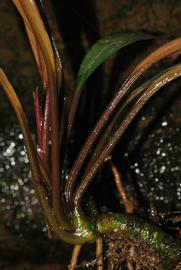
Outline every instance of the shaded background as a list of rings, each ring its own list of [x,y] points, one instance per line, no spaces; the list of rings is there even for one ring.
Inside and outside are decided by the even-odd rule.
[[[46,234],[39,207],[31,184],[27,158],[22,141],[22,135],[19,129],[13,112],[5,96],[1,90],[0,99],[0,212],[1,216],[0,225],[0,269],[64,269],[69,260],[71,248],[54,239],[50,241],[46,238]],[[181,106],[180,83],[176,82],[163,89],[165,93],[163,99],[163,93],[156,96],[145,108],[129,129],[114,153],[113,158],[123,175],[127,191],[140,206],[144,205],[143,213],[149,208],[149,199],[151,198],[159,211],[172,211],[179,210],[181,205],[181,138],[180,134],[181,120],[179,110]],[[46,0],[45,7],[52,31],[61,54],[65,73],[65,87],[68,95],[74,87],[74,81],[80,62],[88,48],[101,36],[124,30],[144,31],[150,33],[179,36],[181,28],[180,24],[181,2],[177,0],[133,1],[89,0],[70,1]],[[32,92],[38,84],[39,76],[20,18],[11,1],[1,0],[0,5],[0,58],[1,66],[14,86],[23,103],[26,104],[26,111],[30,121],[30,126],[34,131],[34,115],[32,109]],[[81,106],[76,121],[76,125],[80,124],[84,127],[80,133],[74,132],[76,143],[73,150],[72,157],[76,154],[83,140],[107,102],[113,94],[133,65],[146,53],[153,47],[158,45],[147,42],[130,46],[109,60],[93,74],[87,84],[87,92],[81,100]],[[122,205],[118,197],[107,202],[107,196],[106,189],[110,188],[115,196],[114,186],[109,169],[105,166],[102,173],[107,176],[107,183],[102,190],[101,203],[107,204],[110,208],[115,206],[119,209]],[[97,198],[102,181],[101,174],[97,176]],[[155,74],[156,68],[150,74]],[[165,67],[170,63],[164,62]]]

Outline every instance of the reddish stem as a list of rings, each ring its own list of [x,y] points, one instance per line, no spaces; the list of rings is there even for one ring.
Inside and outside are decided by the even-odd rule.
[[[35,114],[37,130],[38,142],[39,147],[42,149],[43,144],[42,135],[42,108],[41,106],[39,94],[38,87],[37,87],[35,91],[33,93],[34,102],[35,110]]]
[[[33,92],[34,103],[35,105],[35,114],[37,130],[38,144],[38,152],[41,159],[43,163],[44,167],[47,171],[49,174],[49,164],[48,160],[49,148],[49,102],[49,93],[50,92],[46,91],[46,97],[44,113],[43,117],[42,115],[42,108],[41,104],[40,99],[38,88]]]

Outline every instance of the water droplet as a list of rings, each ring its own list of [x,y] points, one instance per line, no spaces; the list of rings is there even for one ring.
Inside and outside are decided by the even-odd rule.
[[[168,125],[169,124],[165,121],[163,121],[161,125],[163,126],[163,127]]]
[[[165,166],[161,166],[160,171],[159,170],[160,174],[163,174],[165,172],[166,168]]]

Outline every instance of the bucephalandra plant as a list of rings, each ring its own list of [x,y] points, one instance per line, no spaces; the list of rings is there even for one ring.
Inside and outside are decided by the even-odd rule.
[[[82,244],[97,241],[96,256],[97,269],[101,270],[104,266],[102,255],[102,237],[109,239],[114,238],[119,242],[123,252],[120,261],[127,265],[127,269],[179,269],[181,258],[181,242],[167,233],[154,222],[132,214],[134,210],[126,196],[120,183],[120,176],[113,164],[111,164],[113,173],[117,182],[118,189],[123,199],[127,213],[112,213],[108,211],[101,214],[95,208],[94,204],[89,197],[87,201],[90,206],[90,213],[85,213],[82,207],[82,201],[87,189],[104,162],[108,160],[114,148],[129,125],[148,100],[157,92],[166,85],[181,76],[181,64],[173,65],[147,81],[137,88],[134,87],[135,81],[156,63],[164,59],[181,53],[181,38],[179,37],[166,43],[155,50],[147,56],[136,66],[110,102],[85,141],[69,173],[64,187],[63,170],[65,155],[65,149],[71,133],[75,115],[83,89],[83,85],[96,68],[111,55],[126,46],[137,41],[152,39],[153,36],[142,33],[130,33],[124,32],[101,39],[91,48],[83,60],[79,70],[75,88],[69,102],[67,102],[62,85],[63,74],[61,62],[54,40],[51,35],[43,8],[42,1],[28,0],[12,0],[21,15],[40,74],[43,92],[40,96],[38,87],[33,93],[36,119],[37,133],[36,141],[32,139],[24,109],[11,84],[2,70],[0,70],[0,82],[17,116],[22,131],[31,169],[33,184],[43,212],[44,217],[50,232],[55,233],[59,238],[67,243],[75,245],[69,270],[76,268],[77,257]],[[138,255],[138,242],[144,255]],[[113,264],[109,269],[118,269]],[[83,175],[81,171],[85,167]]]

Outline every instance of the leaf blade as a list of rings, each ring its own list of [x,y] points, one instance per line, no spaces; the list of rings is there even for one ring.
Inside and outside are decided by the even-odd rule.
[[[139,33],[129,32],[123,32],[119,34],[115,34],[111,36],[108,36],[99,40],[93,45],[84,58],[80,66],[78,73],[76,84],[76,93],[81,88],[90,75],[94,72],[97,67],[101,64],[110,56],[115,53],[122,48],[137,41],[145,40],[153,38],[153,36],[151,35],[146,34],[138,32]]]
[[[84,58],[80,66],[77,77],[75,91],[71,104],[69,113],[68,118],[68,135],[70,134],[74,119],[78,104],[82,91],[82,87],[90,75],[95,71],[97,67],[101,64],[110,56],[115,53],[122,48],[126,47],[126,46],[135,42],[138,41],[154,38],[154,36],[138,32],[137,33],[131,32],[121,32],[123,33],[116,34],[103,38],[99,40],[93,45]]]

